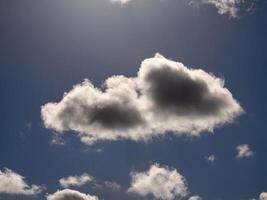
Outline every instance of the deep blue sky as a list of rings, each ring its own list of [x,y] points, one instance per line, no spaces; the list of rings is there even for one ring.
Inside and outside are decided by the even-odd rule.
[[[219,15],[214,7],[206,6],[191,8],[185,1],[173,0],[137,0],[123,7],[104,0],[25,0],[21,1],[1,0],[0,5],[0,125],[0,168],[7,167],[26,177],[28,183],[46,184],[48,194],[59,190],[58,179],[65,176],[87,172],[102,180],[113,180],[121,184],[126,190],[130,183],[129,171],[147,169],[151,161],[176,168],[187,180],[191,193],[200,195],[206,200],[243,200],[258,196],[260,192],[267,191],[267,156],[266,114],[267,34],[267,8],[263,4],[252,14],[236,19],[231,19],[226,15]],[[51,145],[52,131],[44,128],[40,116],[40,106],[50,101],[59,101],[63,93],[69,91],[73,85],[79,83],[86,77],[99,86],[108,76],[117,75],[135,76],[141,61],[153,55],[157,52],[194,68],[200,68],[225,78],[227,87],[241,104],[246,112],[232,124],[216,129],[213,135],[206,135],[196,139],[169,136],[146,143],[127,141],[105,142],[89,146],[80,143],[79,139],[70,134],[65,137],[68,144],[62,146]],[[96,195],[107,200],[142,199],[137,197],[127,196],[121,192],[112,192],[92,189],[87,185],[77,190]],[[246,159],[236,159],[235,147],[240,144],[249,144],[255,153],[253,157]],[[217,161],[209,164],[203,157],[211,154],[216,155]],[[13,197],[0,194],[1,199],[35,199],[34,197]],[[44,199],[43,194],[35,198]],[[95,149],[103,149],[100,153]],[[31,122],[31,128],[26,126]]]

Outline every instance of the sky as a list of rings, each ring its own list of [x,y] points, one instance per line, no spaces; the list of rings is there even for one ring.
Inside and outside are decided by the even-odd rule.
[[[267,200],[267,166],[266,104],[267,42],[267,9],[265,0],[77,0],[24,0],[18,1],[0,0],[0,111],[0,200],[170,200]]]

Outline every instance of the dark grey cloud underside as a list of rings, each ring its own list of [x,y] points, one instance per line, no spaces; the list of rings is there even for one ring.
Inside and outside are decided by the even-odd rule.
[[[154,103],[156,109],[163,110],[182,116],[201,116],[216,115],[220,110],[224,108],[225,104],[224,99],[219,98],[211,94],[208,87],[207,83],[200,79],[193,80],[188,74],[172,69],[167,66],[163,68],[150,69],[152,70],[146,75],[145,80],[149,86],[148,93],[151,99]]]
[[[113,102],[109,102],[101,104],[97,104],[93,106],[87,104],[83,102],[78,99],[76,99],[70,103],[68,107],[67,105],[64,110],[62,110],[60,114],[60,118],[65,127],[69,126],[70,122],[82,125],[92,125],[94,124],[102,126],[103,128],[110,129],[130,128],[136,125],[143,123],[143,120],[138,110],[133,106],[128,105],[123,103]]]

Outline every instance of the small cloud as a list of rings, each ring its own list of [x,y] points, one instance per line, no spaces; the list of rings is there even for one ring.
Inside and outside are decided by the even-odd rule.
[[[202,200],[202,197],[198,196],[192,196],[187,200]]]
[[[2,193],[12,195],[36,195],[42,192],[45,188],[42,186],[34,185],[34,184],[30,186],[25,180],[25,177],[24,177],[17,173],[7,168],[5,168],[2,172],[0,169],[0,193]]]
[[[245,144],[241,144],[243,145],[238,145],[236,148],[237,153],[236,158],[241,158],[250,157],[254,155],[254,153],[251,149],[249,145]]]
[[[51,144],[54,145],[60,145],[58,146],[66,145],[66,141],[60,136],[58,134],[54,134],[52,137]]]
[[[93,179],[94,178],[90,175],[85,173],[79,176],[78,175],[72,176],[64,177],[59,180],[60,186],[63,188],[75,187],[79,187],[84,185],[92,181]]]
[[[132,180],[130,188],[128,190],[129,193],[133,193],[142,196],[153,195],[157,199],[168,200],[181,199],[188,195],[188,190],[186,181],[182,175],[178,173],[176,169],[171,169],[166,166],[161,167],[159,164],[154,164],[150,166],[149,171],[139,172],[132,172],[131,174]]]
[[[213,155],[206,156],[205,158],[207,161],[212,163],[215,162],[216,158],[215,155],[211,154]]]
[[[62,190],[60,190],[54,193],[47,196],[47,200],[98,200],[98,197],[96,196],[91,195],[82,193],[78,191],[74,190],[66,189]]]

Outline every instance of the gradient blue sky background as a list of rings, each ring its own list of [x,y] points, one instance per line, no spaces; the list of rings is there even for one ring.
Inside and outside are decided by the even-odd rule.
[[[25,0],[21,1],[0,0],[0,89],[1,93],[0,104],[0,169],[6,167],[24,176],[29,184],[46,185],[47,189],[44,193],[35,197],[0,194],[0,200],[30,200],[45,199],[45,193],[53,193],[59,188],[58,179],[62,177],[86,172],[101,180],[115,181],[123,187],[121,191],[113,191],[106,189],[94,189],[89,184],[77,189],[82,192],[96,195],[105,200],[153,199],[150,197],[142,197],[126,194],[122,191],[128,189],[131,180],[129,174],[132,170],[141,171],[147,169],[151,162],[155,162],[176,168],[186,179],[191,193],[200,195],[205,200],[247,200],[251,198],[257,198],[260,193],[267,190],[267,150],[266,119],[267,30],[267,9],[263,2],[259,2],[257,9],[251,14],[233,19],[226,15],[219,15],[214,7],[206,5],[198,7],[189,6],[186,0],[137,0],[123,6],[113,4],[106,0]],[[71,134],[65,135],[66,145],[60,146],[51,144],[53,132],[44,128],[40,116],[40,106],[51,101],[60,101],[63,93],[68,91],[76,84],[87,78],[99,86],[108,76],[115,75],[135,76],[141,62],[146,58],[153,56],[156,52],[193,68],[200,68],[226,79],[226,86],[240,103],[246,112],[232,124],[216,129],[212,135],[207,134],[199,138],[191,138],[170,136],[155,139],[147,143],[123,140],[114,142],[100,142],[92,146],[87,146],[81,143],[78,138]],[[236,146],[240,144],[249,144],[255,155],[249,158],[236,159]],[[207,162],[204,157],[213,153],[217,158],[214,163]]]

